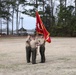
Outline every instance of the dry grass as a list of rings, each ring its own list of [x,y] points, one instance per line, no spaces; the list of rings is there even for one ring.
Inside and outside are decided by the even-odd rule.
[[[37,60],[37,64],[34,65],[30,63],[28,65],[26,62],[26,58],[25,43],[25,37],[10,37],[8,38],[0,38],[0,75],[76,75],[76,38],[50,38],[52,39],[52,43],[48,44],[50,43],[46,43],[46,63],[39,63],[40,61],[40,55],[38,51]]]

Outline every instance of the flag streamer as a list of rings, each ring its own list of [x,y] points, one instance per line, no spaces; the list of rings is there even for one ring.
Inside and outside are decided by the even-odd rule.
[[[39,15],[37,11],[36,12],[36,32],[39,34],[43,34],[44,35],[44,39],[48,42],[50,43],[51,41],[50,34],[46,29]]]

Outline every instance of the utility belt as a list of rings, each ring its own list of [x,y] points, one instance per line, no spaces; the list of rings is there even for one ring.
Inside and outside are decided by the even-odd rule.
[[[43,44],[41,45],[40,46],[40,47],[44,47],[46,45]]]
[[[37,48],[31,48],[31,51],[33,51],[37,50]]]
[[[26,46],[26,48],[31,48],[31,46]]]

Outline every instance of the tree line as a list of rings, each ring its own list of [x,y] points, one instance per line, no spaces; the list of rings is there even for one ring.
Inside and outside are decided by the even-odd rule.
[[[37,9],[39,13],[46,28],[50,33],[51,36],[69,36],[73,37],[71,36],[76,36],[76,0],[74,0],[73,4],[75,5],[71,5],[71,3],[69,6],[67,2],[68,0],[57,0],[58,3],[59,3],[56,7],[56,3],[55,2],[56,0],[53,1],[54,0],[0,0],[0,29],[1,31],[2,30],[1,27],[2,23],[2,19],[4,19],[6,22],[7,35],[9,35],[9,21],[11,21],[12,29],[12,34],[13,36],[14,24],[14,16],[16,13],[16,32],[18,35],[19,21],[19,13],[25,14],[30,16],[35,17],[35,13]],[[23,10],[21,10],[19,9],[20,5]],[[32,7],[28,9],[27,10],[27,6]],[[0,31],[0,33],[2,32]],[[70,1],[72,0],[69,0]]]

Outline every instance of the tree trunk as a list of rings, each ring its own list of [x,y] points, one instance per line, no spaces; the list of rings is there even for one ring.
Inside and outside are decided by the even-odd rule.
[[[13,34],[13,26],[14,14],[14,8],[13,6],[12,17],[12,36]]]
[[[7,16],[7,35],[9,35],[9,16]],[[9,8],[10,10],[9,5],[7,9],[9,13]]]
[[[65,18],[65,26],[66,24],[66,16]],[[65,9],[66,7],[66,0],[65,1]],[[66,8],[65,11],[66,13]]]
[[[53,25],[53,1],[51,0],[51,25]]]
[[[18,36],[18,6],[17,4],[17,8],[16,17],[16,32]]]
[[[44,22],[44,0],[43,1],[43,24]]]
[[[9,21],[7,17],[7,35],[9,35]]]
[[[76,0],[75,1],[75,17],[76,15]]]
[[[2,35],[2,18],[0,18],[0,32]]]

